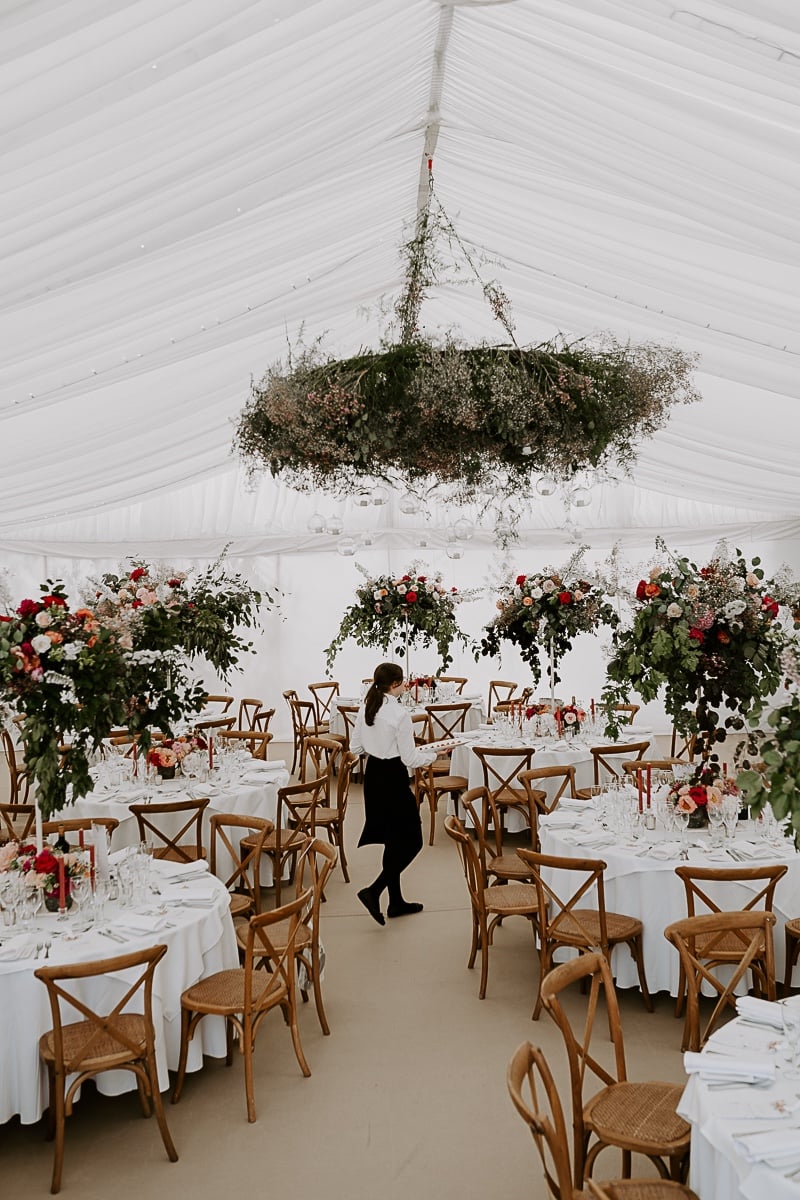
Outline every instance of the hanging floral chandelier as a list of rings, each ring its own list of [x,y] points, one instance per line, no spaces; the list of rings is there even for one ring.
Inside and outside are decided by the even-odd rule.
[[[529,348],[517,344],[508,299],[496,283],[483,283],[477,266],[436,197],[430,170],[428,197],[413,239],[404,246],[405,274],[403,290],[395,306],[398,340],[344,359],[324,355],[318,343],[269,368],[261,380],[252,384],[250,398],[239,420],[235,446],[252,470],[266,469],[296,490],[356,496],[380,481],[420,496],[442,488],[452,502],[502,505],[503,500],[533,495],[537,477],[566,484],[582,471],[630,473],[639,443],[665,425],[671,406],[699,399],[690,379],[695,359],[677,348],[648,343],[634,347],[609,335],[570,343],[557,339]],[[441,238],[457,249],[480,284],[488,304],[507,334],[508,342],[465,344],[453,334],[437,341],[420,330],[420,309],[429,288],[441,280],[442,262],[436,246]]]

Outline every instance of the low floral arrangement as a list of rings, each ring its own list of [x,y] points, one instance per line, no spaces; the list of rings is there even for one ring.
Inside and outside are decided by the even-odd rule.
[[[398,656],[403,655],[408,645],[437,646],[442,671],[453,661],[449,650],[455,640],[468,647],[469,640],[459,627],[455,615],[456,607],[464,597],[455,587],[445,588],[441,576],[422,573],[414,563],[403,576],[381,576],[373,578],[359,566],[366,580],[356,591],[356,602],[346,610],[337,635],[325,651],[329,674],[344,642],[352,638],[360,646],[378,647],[386,653],[392,649]]]
[[[613,706],[628,701],[631,689],[647,701],[654,700],[663,686],[666,709],[680,734],[701,733],[704,759],[710,759],[713,742],[725,740],[727,729],[741,730],[747,717],[760,715],[765,700],[776,690],[780,681],[780,656],[786,633],[777,620],[782,594],[778,584],[766,578],[758,557],[748,563],[738,549],[732,555],[722,542],[710,562],[700,567],[686,558],[672,555],[660,538],[656,544],[668,563],[655,566],[635,588],[633,624],[615,631],[603,699],[608,719],[606,733],[615,737],[619,729]],[[734,710],[723,718],[722,709]]]
[[[480,650],[484,656],[498,656],[503,640],[518,645],[522,659],[530,668],[535,687],[541,678],[540,649],[550,657],[552,684],[559,682],[557,666],[564,654],[571,649],[574,638],[581,632],[594,632],[602,625],[616,627],[619,618],[608,600],[602,585],[576,573],[586,550],[583,546],[572,558],[563,571],[548,568],[544,572],[518,575],[515,580],[504,585],[496,604],[499,613],[486,628]]]
[[[419,688],[423,688],[432,689],[436,687],[438,681],[435,676],[424,675],[426,676],[416,676],[412,677],[406,681],[406,690],[412,690]]]
[[[240,624],[253,625],[261,596],[237,577],[225,577],[218,561],[191,584],[171,571],[163,582],[154,570],[139,564],[125,575],[106,576],[86,590],[92,600],[73,608],[61,582],[46,581],[40,599],[24,599],[14,610],[0,616],[0,720],[23,716],[20,732],[26,766],[36,789],[37,801],[45,819],[93,789],[89,758],[115,728],[127,728],[147,753],[152,727],[170,734],[174,725],[203,710],[205,689],[190,677],[189,658],[202,653],[221,674],[228,671],[248,644],[236,630]]]
[[[708,811],[710,807],[721,806],[726,796],[739,797],[739,790],[735,781],[727,776],[717,777],[713,769],[700,764],[688,778],[678,779],[670,786],[667,796],[667,801],[680,811],[690,814],[690,826],[696,828],[705,826],[708,822]]]
[[[577,732],[580,726],[587,719],[587,712],[574,704],[560,706],[556,709],[553,715],[558,727],[563,726],[566,731],[571,732]]]
[[[26,886],[42,890],[46,902],[58,901],[61,884],[63,878],[65,900],[69,898],[72,880],[89,877],[89,864],[79,855],[68,852],[63,853],[53,847],[45,845],[38,853],[34,844],[20,846],[14,842],[0,848],[0,871],[20,871]]]
[[[148,752],[146,762],[159,770],[170,770],[174,771],[180,760],[177,754],[172,748],[163,744],[153,748]]]

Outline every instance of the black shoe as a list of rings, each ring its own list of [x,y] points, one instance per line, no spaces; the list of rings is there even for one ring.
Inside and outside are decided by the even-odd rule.
[[[387,914],[389,918],[394,918],[406,915],[410,915],[422,912],[424,907],[422,903],[402,901],[400,903],[388,905]]]
[[[380,925],[385,925],[385,919],[379,905],[379,900],[375,897],[370,888],[364,888],[357,893],[358,898],[376,922]]]

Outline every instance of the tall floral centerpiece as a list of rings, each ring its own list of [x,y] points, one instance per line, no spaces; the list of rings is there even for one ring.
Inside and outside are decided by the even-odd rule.
[[[782,654],[781,665],[788,697],[770,713],[767,719],[767,730],[757,730],[757,720],[750,721],[753,726],[748,752],[737,780],[746,801],[757,813],[768,803],[779,821],[789,817],[796,841],[800,841],[800,650],[796,642],[786,646]]]
[[[92,789],[90,757],[114,728],[127,727],[147,752],[152,727],[171,734],[173,725],[203,708],[205,689],[190,676],[190,658],[202,653],[217,670],[226,674],[247,644],[236,627],[254,624],[261,596],[237,577],[230,578],[217,562],[193,582],[172,571],[164,582],[153,568],[137,563],[130,571],[94,582],[85,592],[89,602],[73,606],[60,582],[46,581],[39,599],[25,598],[13,611],[0,616],[0,709],[5,720],[20,716],[20,738],[41,814],[48,817]]]
[[[615,627],[619,619],[601,584],[578,573],[584,551],[582,547],[562,572],[551,568],[531,574],[521,574],[504,585],[496,602],[498,614],[485,628],[480,651],[485,656],[498,656],[503,641],[508,641],[517,646],[524,661],[530,669],[534,687],[541,678],[541,653],[548,657],[551,700],[559,678],[556,668],[578,634],[594,632],[602,625]]]
[[[446,588],[440,574],[431,575],[420,571],[418,564],[413,564],[403,575],[371,577],[359,566],[366,581],[356,589],[356,601],[346,609],[337,634],[326,650],[326,660],[329,673],[344,643],[350,638],[363,647],[373,647],[405,657],[407,676],[409,647],[435,645],[441,662],[440,670],[445,670],[452,661],[451,646],[455,640],[468,648],[469,640],[456,621],[456,608],[464,596],[454,587]]]
[[[778,620],[780,588],[766,578],[758,557],[748,563],[738,549],[732,555],[722,543],[711,560],[702,566],[671,554],[662,540],[656,543],[666,562],[653,568],[637,585],[633,598],[634,622],[615,631],[604,698],[609,719],[607,732],[614,736],[618,730],[613,709],[633,691],[649,702],[663,690],[665,707],[676,729],[683,735],[700,734],[702,765],[717,758],[712,752],[713,743],[724,741],[728,730],[743,730],[746,719],[759,717],[766,699],[775,692],[780,681],[780,655],[786,636]]]

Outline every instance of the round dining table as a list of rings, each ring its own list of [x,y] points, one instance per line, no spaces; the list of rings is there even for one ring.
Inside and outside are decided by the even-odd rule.
[[[797,1081],[786,1076],[788,1050],[782,1037],[780,1016],[770,1024],[735,1018],[711,1035],[701,1055],[685,1056],[693,1069],[677,1110],[691,1124],[690,1186],[705,1200],[796,1200],[800,1183],[800,1128]],[[746,1069],[754,1062],[764,1078],[747,1083]],[[730,1076],[714,1076],[721,1062]],[[777,1012],[779,1005],[768,1006]]]
[[[775,844],[756,838],[748,822],[740,822],[734,838],[715,850],[707,830],[689,830],[683,835],[660,828],[618,832],[601,822],[602,797],[591,801],[572,801],[559,806],[552,814],[539,818],[539,833],[542,853],[561,857],[602,859],[606,864],[604,883],[606,909],[641,919],[643,926],[643,954],[650,992],[666,991],[678,996],[680,968],[678,953],[663,935],[666,926],[687,916],[685,887],[674,868],[681,865],[732,867],[785,862],[788,870],[776,887],[774,901],[775,924],[774,931],[776,977],[782,979],[785,959],[783,930],[786,920],[800,913],[800,855],[786,838]],[[757,882],[735,881],[715,885],[714,897],[724,911],[739,911],[761,887]],[[612,970],[618,987],[639,987],[635,964],[625,946],[616,947],[612,955]],[[574,877],[566,872],[548,872],[548,880],[561,896],[574,890]],[[591,906],[591,893],[587,893],[585,904]]]
[[[155,861],[152,865],[152,893],[148,903],[134,907],[110,903],[101,921],[91,924],[79,914],[61,922],[56,914],[40,913],[29,932],[16,933],[14,928],[0,928],[0,1012],[3,1016],[0,1043],[0,1124],[17,1115],[23,1124],[38,1122],[48,1105],[47,1074],[39,1058],[38,1039],[53,1026],[46,987],[33,975],[40,966],[70,964],[116,957],[158,944],[166,944],[167,952],[155,970],[153,997],[153,1018],[160,1089],[169,1088],[168,1069],[177,1069],[180,1046],[180,997],[184,990],[208,975],[238,966],[239,958],[227,891],[219,880],[191,865],[185,873],[180,864]],[[136,968],[115,974],[86,978],[70,986],[87,1004],[112,1009],[139,972]],[[204,1054],[220,1058],[226,1055],[224,1019],[208,1018],[201,1023],[189,1048],[189,1070],[200,1070]],[[135,1075],[125,1070],[98,1075],[96,1085],[101,1094],[114,1095],[136,1088]]]

